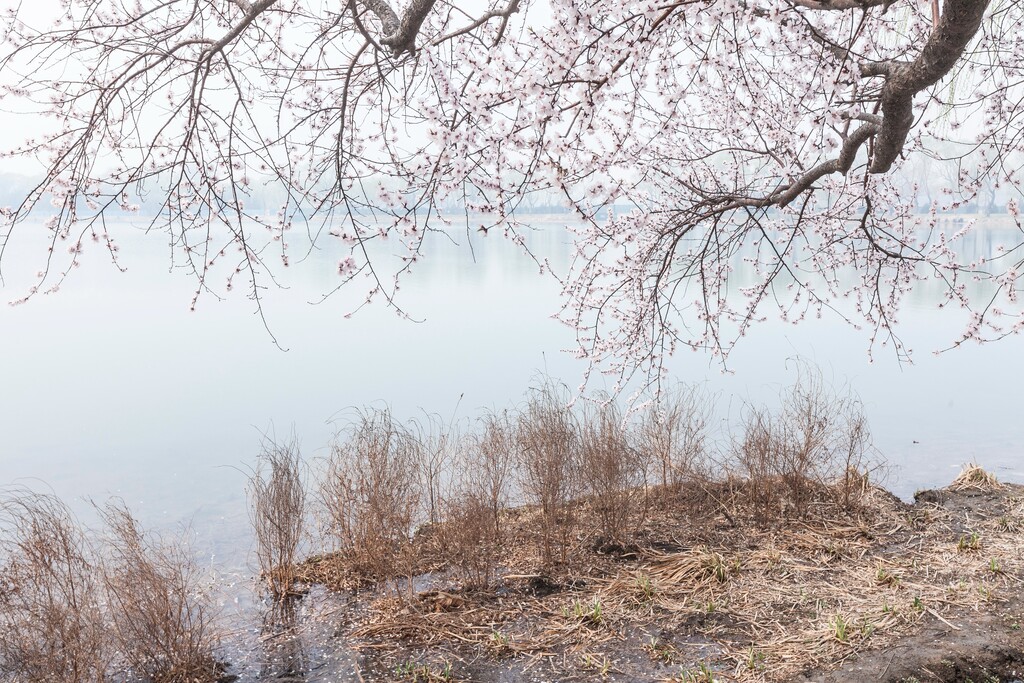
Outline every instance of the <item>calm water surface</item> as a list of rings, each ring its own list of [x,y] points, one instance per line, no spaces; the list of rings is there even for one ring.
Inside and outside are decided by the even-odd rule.
[[[247,298],[239,295],[224,301],[202,298],[196,313],[188,310],[193,284],[184,274],[169,272],[167,253],[158,236],[121,237],[126,274],[114,270],[99,254],[76,271],[57,295],[38,297],[25,306],[0,308],[0,422],[0,483],[37,479],[69,498],[119,494],[149,519],[196,520],[240,500],[244,474],[236,469],[253,461],[262,431],[297,432],[307,457],[323,452],[347,408],[385,400],[400,417],[415,416],[420,409],[473,416],[479,408],[515,403],[540,371],[577,386],[584,366],[561,351],[573,345],[572,331],[550,318],[558,309],[558,286],[505,239],[474,234],[470,251],[465,233],[454,235],[459,245],[436,239],[420,269],[403,283],[402,302],[416,323],[373,305],[346,320],[350,302],[332,298],[322,305],[308,304],[336,284],[332,256],[315,257],[286,271],[285,290],[267,290],[264,303],[270,325],[286,352],[274,346]],[[758,326],[730,357],[728,374],[709,356],[687,352],[670,362],[675,378],[708,385],[729,414],[743,401],[770,402],[795,378],[795,357],[816,363],[832,385],[849,385],[863,400],[879,448],[893,467],[888,484],[902,495],[949,480],[964,462],[976,460],[1011,479],[1024,476],[1024,425],[1018,408],[1024,340],[1017,338],[936,355],[961,329],[954,312],[938,311],[929,292],[918,292],[902,313],[902,336],[915,351],[914,365],[902,364],[884,348],[869,363],[866,337],[836,319],[812,320],[796,326],[774,321]],[[570,255],[568,236],[551,223],[530,237],[532,247],[564,271]],[[965,248],[985,251],[996,238],[983,233]]]
[[[58,295],[35,298],[29,305],[0,308],[0,485],[21,484],[54,491],[88,517],[87,499],[121,496],[146,524],[162,528],[190,524],[200,553],[216,569],[246,585],[250,537],[245,509],[244,468],[254,461],[262,432],[297,433],[307,459],[323,454],[345,409],[384,400],[403,418],[421,410],[472,417],[480,407],[505,406],[519,400],[532,378],[542,371],[576,386],[584,367],[560,350],[573,346],[572,332],[549,317],[558,309],[558,285],[502,237],[472,234],[472,253],[464,233],[453,236],[462,246],[436,240],[418,271],[403,283],[403,302],[416,323],[375,305],[346,320],[347,304],[339,299],[316,306],[306,303],[335,286],[334,255],[315,256],[285,273],[285,290],[266,292],[266,316],[285,353],[273,345],[244,295],[221,302],[206,296],[195,313],[188,310],[194,283],[181,273],[169,272],[167,252],[159,236],[122,236],[123,275],[98,255],[76,271]],[[932,356],[957,335],[961,321],[939,312],[929,292],[918,292],[902,313],[903,337],[916,352],[914,365],[901,364],[883,349],[868,363],[866,337],[835,319],[814,320],[797,326],[772,321],[756,328],[731,356],[729,375],[710,357],[689,352],[671,361],[674,376],[718,392],[724,415],[735,415],[743,401],[770,402],[795,378],[795,357],[816,363],[832,385],[847,385],[862,398],[878,447],[891,467],[887,484],[900,495],[949,482],[964,462],[977,461],[1007,480],[1024,481],[1024,424],[1019,406],[1024,342],[1020,337]],[[566,232],[541,223],[529,243],[563,272],[571,251]],[[979,231],[963,248],[982,254],[998,239],[998,230]],[[10,286],[3,290],[7,300],[22,294]]]

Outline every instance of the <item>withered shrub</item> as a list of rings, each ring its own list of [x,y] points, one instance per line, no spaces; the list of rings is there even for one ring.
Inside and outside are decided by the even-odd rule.
[[[204,683],[217,680],[221,673],[213,654],[215,645],[213,608],[188,544],[182,538],[166,541],[144,532],[123,503],[111,502],[99,510],[107,531],[101,573],[112,625],[109,635],[127,668],[136,675],[153,683]]]
[[[591,408],[586,414],[581,430],[581,477],[593,511],[598,521],[601,544],[620,543],[624,542],[636,498],[643,495],[643,474],[640,455],[631,442],[630,435],[620,412],[614,403],[607,401]]]
[[[409,578],[410,592],[412,587],[411,577],[415,566],[415,546],[411,542],[421,498],[416,457],[418,452],[414,437],[406,427],[395,422],[388,409],[368,409],[360,414],[354,424],[336,440],[331,449],[326,476],[321,485],[321,500],[326,512],[330,531],[358,574],[371,579],[391,579],[403,575]]]
[[[6,493],[0,503],[0,680],[12,683],[101,683],[106,680],[112,654],[107,640],[99,590],[100,585],[92,550],[67,507],[57,497],[18,490]]]
[[[506,411],[486,413],[479,421],[479,430],[467,441],[466,458],[463,467],[467,475],[467,487],[469,494],[481,500],[486,506],[486,514],[493,524],[495,537],[501,537],[501,513],[509,504],[517,474],[517,438],[515,417]]]
[[[518,430],[519,473],[523,492],[528,502],[540,507],[541,547],[543,564],[550,566],[554,561],[557,548],[564,563],[575,521],[571,503],[578,497],[580,490],[580,427],[565,392],[548,382],[532,392],[526,407],[520,416]]]
[[[764,409],[748,409],[744,422],[743,435],[733,453],[737,472],[744,481],[744,488],[752,504],[765,522],[778,515],[801,518],[809,517],[815,504],[830,502],[849,512],[855,511],[862,493],[866,490],[867,476],[877,468],[869,430],[859,401],[851,395],[841,395],[827,388],[817,371],[802,369],[797,381],[783,397],[781,410],[775,416]]]

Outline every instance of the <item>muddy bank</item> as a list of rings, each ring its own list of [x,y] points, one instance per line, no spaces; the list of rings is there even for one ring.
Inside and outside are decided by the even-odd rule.
[[[652,498],[644,525],[623,545],[582,534],[570,539],[564,561],[541,567],[535,543],[536,510],[507,511],[506,534],[495,555],[495,569],[482,588],[468,588],[467,573],[455,566],[431,533],[424,533],[413,588],[396,578],[390,589],[358,582],[341,557],[318,558],[305,566],[305,578],[342,591],[347,608],[330,616],[332,640],[348,654],[339,681],[445,680],[519,682],[597,680],[620,681],[1018,681],[1024,677],[1024,487],[1002,484],[972,471],[945,489],[921,492],[913,504],[904,503],[877,487],[866,491],[855,514],[834,514],[822,500],[820,513],[767,522],[734,491],[725,488]],[[577,517],[590,514],[583,503]]]
[[[1021,522],[1023,487],[1005,486],[999,488],[969,487],[918,492],[913,509],[942,521],[946,537],[969,538],[980,529],[992,529],[1014,535],[1007,544],[987,554],[992,557],[1002,552],[1017,561],[1015,575],[1009,575],[1001,590],[973,608],[953,606],[943,615],[938,614],[922,620],[912,632],[903,635],[887,646],[867,650],[842,663],[834,670],[808,672],[796,680],[829,683],[852,683],[856,681],[946,681],[988,683],[1024,681],[1024,589],[1020,567],[1023,528]]]

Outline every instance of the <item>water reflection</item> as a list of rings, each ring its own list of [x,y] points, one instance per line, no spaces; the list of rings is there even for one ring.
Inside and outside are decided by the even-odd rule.
[[[264,615],[260,638],[263,649],[263,657],[259,667],[258,679],[271,679],[293,683],[306,683],[310,668],[307,653],[307,648],[298,623],[298,607],[296,599],[290,598],[283,601],[273,601]]]

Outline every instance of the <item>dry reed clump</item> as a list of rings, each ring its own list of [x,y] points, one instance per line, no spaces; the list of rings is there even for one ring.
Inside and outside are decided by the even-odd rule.
[[[527,501],[537,506],[540,512],[541,548],[543,565],[550,567],[554,562],[557,548],[564,563],[567,559],[568,541],[573,531],[574,517],[571,505],[580,492],[580,427],[564,392],[551,383],[545,383],[533,391],[525,410],[519,415],[518,434],[519,472],[522,490]]]
[[[255,468],[252,472],[247,485],[250,519],[255,533],[257,558],[261,573],[272,596],[279,601],[295,593],[297,555],[303,533],[306,507],[306,492],[303,480],[303,467],[297,441],[293,438],[282,445],[265,439]]]
[[[635,499],[644,492],[644,477],[639,453],[633,445],[622,416],[613,402],[607,400],[588,411],[581,426],[580,453],[582,483],[599,526],[599,545],[624,543],[627,539],[627,530],[635,505]]]
[[[407,428],[395,421],[388,409],[370,409],[359,414],[358,420],[332,446],[327,472],[320,491],[321,501],[326,511],[330,532],[338,542],[343,556],[358,577],[385,580],[404,575],[409,578],[408,587],[411,592],[416,548],[412,541],[421,495],[416,458],[418,450],[414,437]]]
[[[112,625],[109,635],[125,665],[132,673],[152,683],[204,683],[219,679],[220,671],[213,654],[213,620],[212,607],[200,581],[199,571],[182,542],[166,543],[144,533],[124,504],[110,502],[99,510],[107,531],[101,574]]]
[[[17,491],[5,494],[0,504],[0,680],[19,683],[100,683],[106,680],[111,657],[99,597],[99,583],[90,546],[65,505],[53,496]]]
[[[742,437],[733,447],[733,468],[738,477],[737,488],[747,499],[759,518],[766,523],[779,516],[807,518],[815,504],[830,502],[848,511],[855,511],[862,495],[867,489],[868,474],[875,469],[870,433],[860,404],[853,396],[841,396],[827,389],[817,372],[804,373],[784,397],[780,413],[774,414],[765,409],[748,408],[744,421]]]

